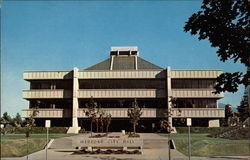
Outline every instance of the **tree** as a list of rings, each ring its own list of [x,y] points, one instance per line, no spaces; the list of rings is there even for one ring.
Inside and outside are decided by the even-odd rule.
[[[85,112],[87,117],[88,116],[90,119],[91,131],[91,135],[92,137],[92,133],[93,129],[92,126],[93,122],[95,122],[97,115],[97,102],[95,102],[93,98],[92,96],[89,102],[90,103],[85,104],[85,106],[87,110]]]
[[[248,94],[249,90],[248,92],[246,87],[244,95],[240,104],[241,105],[237,107],[237,109],[239,113],[240,121],[243,122],[249,117],[250,117],[250,109],[248,96],[249,92]],[[249,88],[250,90],[250,87]]]
[[[104,120],[105,112],[101,109],[99,109],[99,114],[97,115],[99,115],[98,120],[100,123],[100,127],[102,133],[104,130]]]
[[[26,137],[29,137],[31,132],[32,132],[33,128],[36,126],[35,122],[35,118],[38,114],[39,112],[37,108],[34,108],[33,107],[32,112],[29,116],[25,121],[26,125]]]
[[[248,70],[245,74],[241,72],[228,73],[224,73],[217,77],[217,83],[215,87],[217,93],[228,91],[229,92],[235,92],[238,90],[238,86],[242,84],[246,86],[249,84],[250,70],[250,61],[249,63],[250,55],[250,47],[249,43],[250,41],[249,8],[249,0],[222,0],[224,1],[216,0],[204,0],[202,5],[201,10],[191,16],[186,23],[184,27],[184,32],[189,32],[193,35],[198,35],[198,39],[201,40],[208,39],[210,42],[212,47],[218,47],[217,53],[221,61],[225,62],[229,59],[231,59],[235,62],[239,61],[246,66]]]
[[[132,107],[128,109],[128,112],[127,112],[130,119],[131,124],[132,122],[134,133],[136,133],[136,127],[138,124],[139,119],[140,121],[140,116],[142,115],[141,108],[139,107],[137,102],[135,98],[134,102],[132,102]]]
[[[32,112],[26,120],[25,123],[26,121],[26,138],[27,142],[26,140],[27,144],[27,160],[28,158],[28,154],[29,152],[28,147],[29,149],[28,144],[28,139],[30,135],[30,134],[35,126],[36,126],[35,122],[35,118],[38,114],[39,112],[37,108],[34,108],[33,107]]]
[[[225,105],[225,120],[228,126],[230,126],[231,120],[234,115],[234,113],[231,105],[230,104],[226,104],[228,105]]]
[[[8,124],[12,125],[13,121],[13,120],[10,115],[9,116],[7,112],[6,112],[4,113],[3,114],[3,115],[1,119],[2,122],[0,122],[4,124]]]
[[[104,123],[106,126],[106,133],[108,133],[109,126],[111,122],[111,114],[107,114],[107,112],[104,116]]]
[[[18,113],[17,113],[15,118],[13,119],[13,123],[15,127],[22,127],[23,125],[23,121],[20,114]]]

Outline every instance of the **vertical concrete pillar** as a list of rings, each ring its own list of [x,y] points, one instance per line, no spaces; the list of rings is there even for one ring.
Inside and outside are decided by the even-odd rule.
[[[168,110],[170,113],[170,115],[168,119],[169,122],[172,129],[172,117],[171,113],[172,114],[171,110],[172,106],[170,101],[171,99],[170,97],[172,96],[171,85],[171,68],[169,67],[167,67],[166,72],[166,97]]]
[[[72,126],[68,129],[67,133],[71,133],[69,134],[76,133],[74,134],[79,133],[80,127],[78,127],[78,118],[77,114],[78,110],[79,107],[77,106],[79,105],[78,102],[78,94],[79,84],[78,80],[79,74],[79,70],[78,68],[74,68],[73,71],[73,95],[72,116]]]
[[[138,62],[137,64],[138,60],[137,62],[137,56],[135,56],[135,70],[138,70]]]
[[[114,57],[112,54],[111,56],[110,69],[111,71],[113,68],[113,63],[114,59],[113,61]]]
[[[78,127],[77,111],[78,109],[78,97],[77,92],[78,94],[79,84],[78,80],[79,72],[78,74],[79,69],[78,68],[74,68],[73,73],[73,100],[72,115],[72,127]]]

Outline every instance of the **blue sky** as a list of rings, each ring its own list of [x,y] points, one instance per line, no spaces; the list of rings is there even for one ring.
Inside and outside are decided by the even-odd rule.
[[[228,72],[239,71],[246,71],[242,64],[230,62],[222,63],[217,56],[215,48],[211,48],[208,41],[199,41],[196,37],[184,32],[183,27],[188,18],[200,8],[201,1],[121,1],[117,2],[111,1],[96,1],[92,2],[88,1],[40,1],[6,2],[2,2],[1,19],[1,101],[2,113],[6,111],[12,115],[28,107],[28,102],[22,99],[22,90],[28,89],[28,83],[22,79],[23,71],[30,70],[70,70],[76,67],[83,69],[109,57],[110,46],[138,46],[141,57],[149,61],[162,67],[171,66],[172,69],[221,69]],[[225,97],[220,102],[225,103],[229,103],[234,106],[239,105],[243,92],[243,86],[236,94],[225,93]]]

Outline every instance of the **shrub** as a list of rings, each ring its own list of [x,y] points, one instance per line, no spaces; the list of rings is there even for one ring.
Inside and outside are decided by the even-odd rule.
[[[140,135],[136,133],[133,132],[129,134],[128,137],[140,137]]]
[[[25,134],[27,129],[25,128],[27,127],[14,127],[10,128],[5,128],[6,133],[13,134]],[[66,133],[68,129],[67,127],[51,127],[49,130],[50,133]],[[34,127],[33,126],[32,131],[31,133],[36,134],[43,134],[47,132],[45,127]]]
[[[81,128],[79,131],[79,133],[86,133],[85,128]]]
[[[98,138],[105,137],[109,134],[106,133],[104,134],[99,134],[91,136],[89,137],[92,138]]]
[[[67,133],[68,127],[52,127],[51,129],[50,127],[50,131],[49,129],[50,133]]]
[[[212,128],[204,127],[190,127],[190,132],[193,133],[206,133],[213,134],[226,131],[231,129],[233,127],[210,127]],[[176,127],[177,133],[188,133],[188,127]]]

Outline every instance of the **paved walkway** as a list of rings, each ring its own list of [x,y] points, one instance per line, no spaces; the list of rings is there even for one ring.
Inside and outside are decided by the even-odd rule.
[[[85,134],[67,137],[56,139],[54,141],[48,150],[48,160],[168,160],[168,153],[167,138],[157,135],[159,134],[147,133],[140,133],[141,137],[142,137],[144,142],[143,151],[142,155],[125,154],[119,155],[99,155],[101,154],[95,155],[72,155],[74,150],[71,146],[72,144],[71,140],[80,136],[89,136]],[[246,160],[249,158],[243,157],[193,157],[190,159],[195,160]],[[46,160],[46,154],[45,150],[43,150],[29,155],[29,160]],[[171,150],[171,154],[172,160],[188,160],[188,158],[176,150]],[[2,158],[2,160],[26,160],[26,157],[22,157],[20,158]]]

